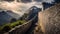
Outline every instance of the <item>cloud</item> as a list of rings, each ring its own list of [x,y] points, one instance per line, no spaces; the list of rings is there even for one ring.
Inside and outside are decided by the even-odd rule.
[[[41,2],[45,2],[50,3],[54,2],[54,0],[35,0],[33,1]]]
[[[43,2],[51,3],[55,1],[53,0],[43,0]]]
[[[25,0],[21,0],[21,2],[28,2],[29,4],[30,1],[33,2],[43,2],[50,3],[54,2],[54,0],[27,0],[29,1]]]

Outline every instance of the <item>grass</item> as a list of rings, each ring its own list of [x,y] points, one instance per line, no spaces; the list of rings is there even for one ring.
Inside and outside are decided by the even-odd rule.
[[[4,31],[7,32],[16,26],[21,25],[27,21],[23,20],[18,20],[18,21],[6,24],[2,26],[0,26],[0,31]]]
[[[1,26],[0,27],[0,33],[2,31],[3,32],[7,32],[16,26],[21,25],[24,23],[26,23],[25,17],[26,18],[28,14],[24,14],[22,18],[22,20],[17,20],[7,24],[5,24]],[[13,20],[15,20],[14,18]]]

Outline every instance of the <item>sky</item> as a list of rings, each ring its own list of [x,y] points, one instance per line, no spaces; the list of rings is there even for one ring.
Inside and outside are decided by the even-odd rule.
[[[54,0],[38,0],[34,1],[32,0],[32,2],[25,3],[21,2],[22,3],[14,2],[10,2],[12,3],[6,2],[4,2],[0,3],[0,8],[11,10],[16,13],[18,14],[22,14],[26,12],[24,11],[27,11],[30,7],[35,6],[41,8],[42,8],[44,7],[40,4],[42,3],[37,1],[40,1],[50,3],[54,2]],[[25,1],[27,0],[23,0]]]
[[[30,0],[34,2],[34,1],[41,2],[45,2],[50,3],[54,2],[54,0]],[[26,0],[20,0],[23,1],[28,1]]]
[[[53,0],[43,0],[43,2],[51,3],[55,1]]]

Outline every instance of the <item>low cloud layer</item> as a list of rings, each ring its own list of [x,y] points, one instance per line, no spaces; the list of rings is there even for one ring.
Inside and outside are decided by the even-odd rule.
[[[33,1],[40,2],[44,2],[51,3],[55,1],[53,0],[19,0],[22,2],[35,2]]]
[[[32,0],[32,2],[25,3],[21,2],[20,3],[18,2],[10,2],[12,3],[6,2],[0,2],[0,8],[11,10],[16,13],[18,14],[22,14],[26,12],[24,11],[27,11],[30,7],[35,6],[40,7],[38,8],[43,8],[42,4],[40,3],[42,2],[46,2],[51,3],[55,1],[53,0]],[[26,1],[28,0],[23,0]],[[39,2],[38,3],[38,1],[39,1]]]
[[[55,1],[53,0],[43,0],[43,2],[51,3]]]

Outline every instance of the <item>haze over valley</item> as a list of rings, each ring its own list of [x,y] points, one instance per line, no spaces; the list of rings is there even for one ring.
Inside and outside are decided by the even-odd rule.
[[[6,18],[6,19],[8,19],[8,22],[10,19],[8,19],[8,18],[16,18],[16,19],[19,19],[21,16],[24,15],[24,13],[29,13],[29,11],[28,12],[29,8],[31,8],[32,6],[36,6],[37,8],[42,8],[42,12],[44,7],[43,6],[42,2],[51,3],[52,4],[52,2],[54,2],[54,0],[28,0],[28,1],[27,0],[19,0],[18,2],[17,0],[14,1],[13,0],[0,0],[0,13],[1,11],[5,11],[7,13],[7,15],[5,15],[5,17],[1,16],[2,18],[4,18],[3,20],[5,19],[5,17],[8,17],[8,18]],[[11,17],[8,17],[8,16],[11,16]],[[1,15],[1,14],[0,14]],[[7,20],[6,21],[7,21]]]

